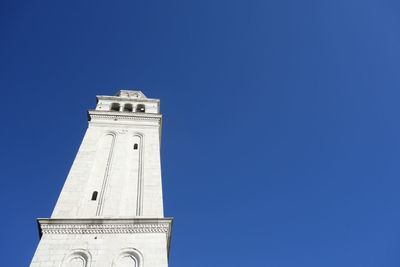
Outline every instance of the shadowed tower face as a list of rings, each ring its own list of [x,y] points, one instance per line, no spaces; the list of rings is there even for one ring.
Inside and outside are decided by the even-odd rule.
[[[88,110],[89,125],[51,217],[47,219],[38,219],[41,239],[30,266],[105,266],[166,267],[168,256],[172,219],[163,217],[163,209],[160,156],[161,120],[159,100],[147,98],[141,91],[120,90],[116,96],[97,96],[96,110]]]

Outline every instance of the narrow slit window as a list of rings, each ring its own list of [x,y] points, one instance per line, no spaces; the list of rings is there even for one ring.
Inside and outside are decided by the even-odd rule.
[[[91,200],[93,201],[97,200],[97,197],[98,193],[99,192],[95,191],[92,193],[92,197]]]
[[[135,143],[133,149],[136,150],[138,149],[138,145],[139,144]]]

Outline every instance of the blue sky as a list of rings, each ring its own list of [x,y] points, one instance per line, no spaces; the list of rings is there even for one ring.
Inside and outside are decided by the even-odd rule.
[[[0,84],[2,100],[0,201],[2,212],[0,244],[4,266],[28,266],[38,242],[35,218],[50,215],[87,126],[86,110],[95,107],[95,94],[114,95],[119,88],[140,89],[149,97],[161,99],[161,108],[164,115],[162,157],[165,209],[166,216],[175,217],[170,260],[170,267],[230,266],[317,267],[357,267],[400,266],[400,147],[399,104],[400,90],[400,2],[387,0],[281,1],[258,0],[250,1],[224,0],[182,1],[19,1],[0,1]]]

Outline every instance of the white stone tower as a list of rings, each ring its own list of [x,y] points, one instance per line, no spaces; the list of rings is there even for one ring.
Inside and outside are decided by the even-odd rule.
[[[164,218],[163,208],[160,157],[160,145],[162,116],[158,99],[149,99],[141,91],[120,90],[116,96],[97,96],[96,110],[88,110],[88,127],[51,217],[46,219],[37,219],[41,238],[30,266],[85,267],[121,266],[142,267],[167,267],[172,223],[172,218]]]

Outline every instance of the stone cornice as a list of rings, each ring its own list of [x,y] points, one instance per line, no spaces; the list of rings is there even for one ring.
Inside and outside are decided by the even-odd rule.
[[[160,124],[162,118],[162,114],[140,113],[116,112],[117,111],[107,111],[89,110],[88,113],[88,117],[89,121],[96,120],[94,119],[107,120],[111,120],[115,121],[119,120],[126,121],[155,121]]]
[[[103,100],[101,99],[107,100],[122,101],[126,101],[143,102],[155,102],[159,104],[160,100],[159,99],[143,98],[142,97],[136,98],[120,96],[107,96],[99,95],[95,97],[97,98],[95,99],[99,100]]]
[[[48,219],[38,218],[38,223],[41,235],[44,234],[124,234],[147,233],[164,233],[168,235],[171,233],[172,222],[172,218],[152,219],[147,218],[121,219],[86,218],[82,219]]]
[[[136,234],[159,233],[165,234],[167,241],[167,250],[169,255],[169,252],[171,239],[173,218],[117,218],[113,219],[109,218],[83,218],[79,219],[55,218],[38,218],[37,220],[40,238],[43,234],[47,235],[58,234]]]

